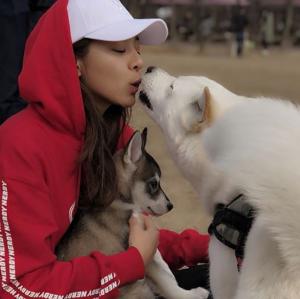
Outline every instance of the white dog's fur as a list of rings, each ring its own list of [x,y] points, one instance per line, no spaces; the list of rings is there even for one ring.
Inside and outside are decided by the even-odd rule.
[[[248,98],[234,94],[215,82],[204,77],[173,77],[159,69],[154,69],[145,74],[141,83],[139,97],[149,106],[146,110],[161,128],[172,156],[183,173],[197,191],[207,211],[212,216],[217,203],[228,203],[238,194],[243,193],[251,204],[258,212],[246,242],[245,255],[240,274],[237,270],[235,252],[221,243],[213,236],[209,245],[210,265],[210,281],[214,299],[300,299],[300,293],[300,111],[295,105],[287,101],[265,98]]]

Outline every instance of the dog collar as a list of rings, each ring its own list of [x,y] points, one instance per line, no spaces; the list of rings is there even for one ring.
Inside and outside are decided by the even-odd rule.
[[[244,251],[245,243],[255,217],[255,210],[250,206],[246,200],[246,198],[242,193],[236,197],[227,205],[219,204],[216,208],[215,214],[212,222],[209,227],[208,231],[210,235],[215,235],[218,240],[225,245],[235,250],[235,254],[238,262],[238,269],[240,265],[240,261],[244,258]]]

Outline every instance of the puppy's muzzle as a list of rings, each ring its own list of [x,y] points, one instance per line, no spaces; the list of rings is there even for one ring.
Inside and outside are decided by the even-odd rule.
[[[146,105],[147,108],[151,110],[153,110],[152,104],[151,104],[150,100],[147,95],[144,91],[140,91],[139,96],[140,101],[145,105]]]

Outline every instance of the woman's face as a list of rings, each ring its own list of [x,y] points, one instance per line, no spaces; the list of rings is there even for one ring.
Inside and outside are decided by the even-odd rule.
[[[101,110],[104,112],[109,105],[113,104],[117,104],[123,107],[131,107],[135,102],[135,94],[141,79],[141,70],[143,66],[143,61],[140,55],[140,45],[137,38],[133,38],[128,40],[117,42],[93,41],[89,46],[88,54],[85,57],[77,59],[78,75],[83,77],[88,88],[98,97]]]

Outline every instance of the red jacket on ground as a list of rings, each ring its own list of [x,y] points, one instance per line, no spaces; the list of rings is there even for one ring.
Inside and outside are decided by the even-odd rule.
[[[107,256],[99,252],[93,252],[88,256],[76,258],[68,262],[58,261],[54,253],[55,247],[69,225],[75,211],[80,187],[80,169],[78,161],[83,141],[85,126],[85,117],[69,29],[67,13],[67,0],[59,0],[42,18],[30,36],[26,46],[23,69],[19,79],[20,95],[29,102],[28,107],[5,122],[0,128],[0,274],[1,281],[0,299],[25,298],[50,298],[54,299],[71,298],[115,298],[119,295],[117,287],[144,277],[144,266],[139,252],[133,246],[123,253]],[[201,258],[207,252],[194,252],[191,246],[187,254],[177,253],[182,256],[196,255]],[[132,131],[127,127],[119,145],[126,143]],[[164,254],[169,243],[166,240],[161,249]],[[168,255],[169,260],[174,258]]]

